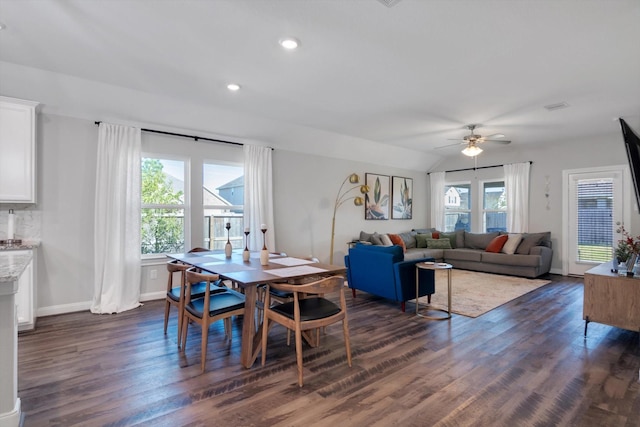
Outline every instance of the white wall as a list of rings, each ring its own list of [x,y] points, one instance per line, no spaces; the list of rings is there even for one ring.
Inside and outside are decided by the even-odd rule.
[[[563,170],[616,165],[628,165],[621,130],[608,135],[573,141],[559,141],[554,144],[528,148],[517,147],[516,143],[509,146],[488,146],[478,158],[478,167],[528,161],[532,161],[530,179],[530,214],[529,228],[530,232],[543,231],[551,231],[554,252],[551,272],[562,273],[562,252],[564,244],[562,240],[563,190],[562,174]],[[503,177],[503,168],[492,168],[447,174],[447,180],[456,181],[471,181],[473,185],[478,180],[483,180]],[[464,163],[459,162],[463,156],[451,156],[432,169],[438,171],[474,167],[473,160],[464,159]],[[632,185],[629,181],[628,190],[624,197],[631,207],[631,230],[640,230],[640,216],[637,209]],[[545,195],[546,177],[549,177],[549,210]]]

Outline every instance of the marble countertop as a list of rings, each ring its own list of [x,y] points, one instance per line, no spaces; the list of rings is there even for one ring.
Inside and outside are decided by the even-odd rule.
[[[0,254],[0,282],[16,282],[31,260],[33,255],[31,252],[23,253],[16,253],[13,251],[2,251]]]
[[[25,250],[34,249],[39,247],[40,246],[40,242],[39,241],[31,240],[23,240],[21,244],[17,245],[1,245],[0,243],[0,251],[6,251]]]

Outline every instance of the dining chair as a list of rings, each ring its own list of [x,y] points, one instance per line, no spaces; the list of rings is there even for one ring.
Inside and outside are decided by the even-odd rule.
[[[208,331],[211,324],[219,320],[223,320],[224,324],[225,335],[230,341],[232,337],[231,316],[244,314],[245,298],[243,294],[227,288],[222,292],[212,293],[209,285],[219,279],[218,274],[206,274],[198,272],[193,267],[186,270],[185,278],[187,287],[186,298],[183,314],[181,339],[182,337],[182,351],[185,351],[189,321],[199,324],[201,328],[201,372],[205,371],[206,354],[208,342]],[[205,295],[200,298],[192,298],[190,292],[192,285],[205,282]]]
[[[191,267],[176,260],[168,261],[166,265],[168,272],[167,290],[165,300],[164,333],[166,335],[168,326],[168,322],[171,306],[175,306],[178,311],[178,318],[177,339],[178,347],[180,347],[181,341],[182,324],[185,301],[186,290],[185,271]],[[190,289],[191,293],[191,298],[200,298],[204,296],[206,284],[204,282],[193,284]],[[210,283],[210,291],[213,293],[223,292],[228,289],[222,285],[220,280]],[[173,283],[175,274],[180,272],[180,285],[175,287]]]
[[[303,334],[317,346],[320,337],[319,329],[342,320],[344,338],[348,364],[352,366],[346,303],[344,292],[344,278],[340,276],[332,276],[303,284],[277,283],[268,284],[265,294],[264,315],[262,334],[262,366],[266,364],[266,353],[268,334],[274,322],[282,325],[291,330],[295,331],[296,354],[299,386],[303,387],[302,340]],[[293,301],[271,305],[271,289],[289,292],[293,292]],[[326,298],[329,294],[339,294],[339,305]],[[309,335],[307,331],[315,331],[315,338]]]

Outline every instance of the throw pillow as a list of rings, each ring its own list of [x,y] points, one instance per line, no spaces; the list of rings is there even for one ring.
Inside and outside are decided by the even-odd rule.
[[[361,241],[371,242],[371,238],[373,235],[373,233],[367,233],[363,231],[361,231],[358,240]]]
[[[538,233],[524,234],[522,241],[517,248],[516,251],[517,254],[529,254],[531,248],[539,245],[542,241],[550,239],[550,232],[541,232],[543,233]]]
[[[431,235],[432,239],[440,239],[440,232],[435,231],[437,232],[432,232]]]
[[[415,237],[417,233],[415,232],[406,232],[402,233],[399,233],[399,235],[403,240],[407,249],[415,248],[417,247],[416,243],[416,239]]]
[[[370,240],[373,245],[382,246],[383,244],[382,240],[381,239],[381,235],[376,232],[372,234]]]
[[[499,253],[500,252],[507,241],[509,237],[508,235],[499,235],[492,239],[492,240],[487,246],[485,250],[487,252]]]
[[[389,239],[390,239],[393,244],[402,247],[403,251],[403,253],[405,253],[407,248],[406,247],[405,243],[401,237],[397,234],[388,234]]]
[[[450,240],[450,245],[452,249],[458,248],[457,247],[457,233],[455,232],[450,232],[446,233],[441,231],[440,236],[441,239],[446,238]]]
[[[522,234],[517,233],[519,234],[508,234],[508,240],[507,240],[502,248],[502,252],[506,254],[514,254],[516,249],[520,243],[522,239]]]
[[[427,248],[430,249],[452,249],[451,247],[451,243],[449,238],[444,238],[440,239],[427,239]]]
[[[416,240],[417,248],[427,248],[427,241],[431,236],[431,234],[426,234],[418,233],[416,236]]]
[[[381,234],[380,237],[382,241],[383,246],[393,246],[393,244],[391,240],[387,234]]]

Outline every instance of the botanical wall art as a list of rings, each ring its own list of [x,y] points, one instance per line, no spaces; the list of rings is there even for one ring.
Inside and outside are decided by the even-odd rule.
[[[413,183],[411,178],[393,176],[392,179],[392,196],[391,219],[412,219],[412,205]]]
[[[369,190],[365,195],[365,219],[370,220],[385,220],[389,219],[390,196],[390,178],[389,176],[366,173],[365,178],[366,185],[368,186]]]

